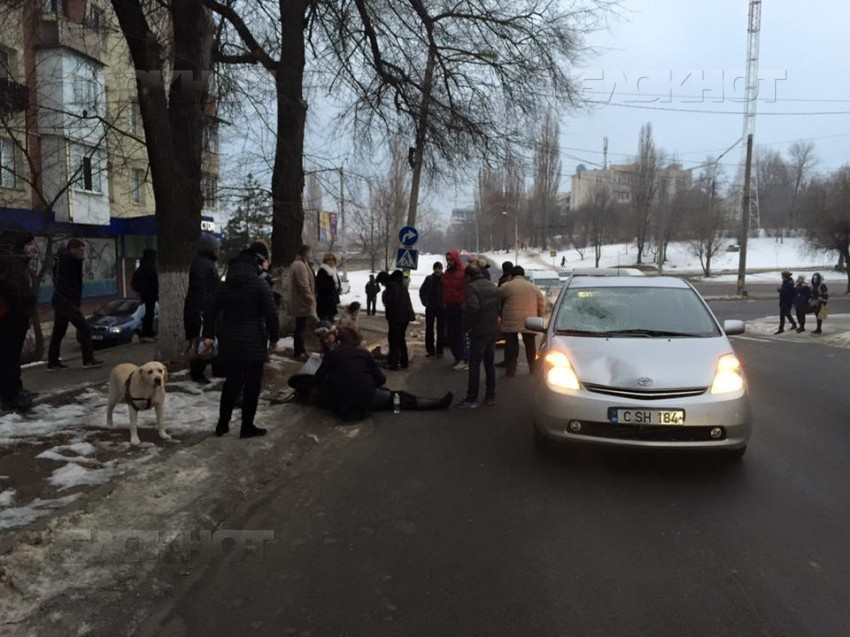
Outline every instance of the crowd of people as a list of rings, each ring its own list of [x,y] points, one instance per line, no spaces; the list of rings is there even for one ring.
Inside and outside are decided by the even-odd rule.
[[[782,271],[781,276],[781,282],[777,290],[779,294],[780,318],[780,325],[775,334],[784,334],[786,321],[790,324],[790,329],[799,333],[806,331],[807,315],[813,315],[816,322],[816,329],[811,332],[817,335],[822,334],[822,326],[829,313],[828,304],[829,298],[828,289],[820,273],[816,273],[812,276],[810,285],[804,276],[798,276],[795,283],[791,271]],[[792,308],[795,312],[796,322],[791,314]]]

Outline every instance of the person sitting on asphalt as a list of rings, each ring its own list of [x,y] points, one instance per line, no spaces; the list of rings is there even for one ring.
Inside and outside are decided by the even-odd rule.
[[[288,384],[295,392],[295,400],[304,403],[309,402],[316,388],[315,379],[315,374],[321,364],[323,356],[338,346],[338,327],[327,321],[319,321],[314,332],[319,342],[321,353],[312,353],[299,371],[288,379]]]
[[[326,354],[315,376],[315,382],[318,389],[316,400],[317,405],[330,410],[338,417],[346,421],[354,421],[370,417],[372,412],[393,410],[397,395],[400,410],[406,411],[447,409],[454,398],[451,391],[439,399],[423,398],[401,391],[396,392],[385,387],[386,378],[369,352],[361,348],[362,338],[358,332],[349,328],[338,329],[339,346]]]

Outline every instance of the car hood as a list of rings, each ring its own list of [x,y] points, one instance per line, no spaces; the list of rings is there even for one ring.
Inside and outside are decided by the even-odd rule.
[[[97,316],[89,317],[88,322],[90,326],[107,327],[115,327],[131,323],[133,322],[133,316],[115,316],[103,315]]]
[[[708,338],[637,338],[619,337],[607,338],[554,336],[549,347],[566,353],[582,383],[625,389],[658,390],[708,387],[712,383],[718,357],[734,351],[725,336]],[[639,384],[639,379],[651,379],[651,384]]]

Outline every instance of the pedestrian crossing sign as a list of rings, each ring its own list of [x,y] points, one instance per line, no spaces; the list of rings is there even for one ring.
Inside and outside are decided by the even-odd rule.
[[[414,270],[418,269],[418,252],[419,251],[407,248],[399,248],[397,254],[396,267],[403,270]]]

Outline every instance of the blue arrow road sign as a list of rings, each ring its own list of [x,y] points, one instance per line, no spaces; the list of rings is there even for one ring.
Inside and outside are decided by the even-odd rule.
[[[399,240],[402,245],[409,248],[416,244],[418,240],[419,234],[415,227],[409,226],[404,226],[399,233]]]
[[[403,270],[414,270],[418,269],[418,251],[416,250],[406,248],[402,248],[397,251],[396,267]]]

